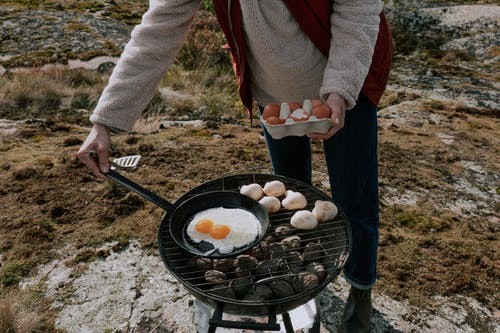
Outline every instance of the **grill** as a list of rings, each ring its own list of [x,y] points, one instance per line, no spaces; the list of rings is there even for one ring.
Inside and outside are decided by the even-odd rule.
[[[217,309],[214,316],[221,316],[221,312],[240,315],[250,315],[257,316],[268,315],[271,322],[277,313],[286,314],[291,310],[310,301],[330,282],[339,274],[347,260],[351,245],[351,231],[348,221],[340,208],[337,216],[332,220],[322,222],[313,230],[293,230],[293,235],[277,235],[275,231],[276,226],[288,224],[294,212],[281,208],[280,210],[269,215],[270,225],[261,243],[245,254],[269,256],[270,249],[269,242],[278,243],[285,238],[298,235],[302,240],[293,248],[287,248],[282,252],[273,253],[272,258],[280,262],[279,267],[262,264],[262,268],[257,271],[253,268],[243,267],[235,268],[228,264],[225,272],[227,279],[223,284],[210,282],[205,279],[206,267],[193,265],[193,261],[199,258],[178,246],[169,232],[167,212],[160,227],[158,238],[161,258],[170,272],[196,297],[203,302]],[[310,185],[290,178],[269,174],[252,173],[226,176],[205,183],[189,191],[177,200],[176,205],[191,197],[205,192],[222,190],[239,192],[240,186],[255,183],[262,185],[273,180],[282,181],[288,190],[300,192],[306,197],[308,205],[305,209],[312,210],[316,200],[332,200],[329,196]],[[322,263],[325,275],[316,286],[290,295],[274,295],[263,300],[241,299],[227,294],[237,285],[255,288],[260,285],[272,285],[281,280],[292,284],[296,282],[300,273],[304,268],[303,261],[298,262],[290,253],[294,251],[307,253],[308,262]],[[208,266],[214,265],[214,261],[203,259]]]

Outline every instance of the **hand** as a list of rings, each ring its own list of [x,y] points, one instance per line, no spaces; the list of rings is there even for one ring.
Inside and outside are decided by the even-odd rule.
[[[326,140],[330,138],[341,129],[344,127],[345,116],[346,106],[346,102],[343,97],[336,93],[331,93],[328,97],[325,103],[330,107],[331,111],[331,118],[332,126],[327,133],[323,134],[319,133],[308,133],[307,136],[312,139]]]
[[[94,124],[91,131],[77,153],[79,160],[87,166],[92,172],[96,176],[101,179],[105,178],[104,173],[109,172],[109,161],[110,139],[109,129],[105,126],[100,124]],[[89,155],[94,151],[97,155],[97,161]]]

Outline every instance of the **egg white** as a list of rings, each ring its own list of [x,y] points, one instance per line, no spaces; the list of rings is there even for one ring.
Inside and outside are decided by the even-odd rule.
[[[255,215],[246,210],[238,208],[228,208],[218,207],[205,210],[197,213],[190,222],[186,231],[191,240],[197,243],[204,241],[213,245],[215,250],[222,254],[233,252],[235,248],[239,248],[253,242],[261,232],[261,226],[259,221]],[[201,233],[196,230],[196,224],[203,219],[210,219],[215,224],[223,224],[229,226],[231,230],[227,237],[223,239],[215,239],[211,237],[209,233]]]

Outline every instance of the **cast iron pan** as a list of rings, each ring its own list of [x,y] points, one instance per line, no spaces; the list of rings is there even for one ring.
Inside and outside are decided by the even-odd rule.
[[[169,221],[169,228],[172,237],[178,245],[189,252],[199,256],[214,258],[218,258],[231,257],[246,251],[258,244],[266,232],[269,224],[269,218],[265,208],[256,201],[242,194],[232,191],[216,191],[203,193],[192,197],[184,201],[180,205],[176,206],[154,193],[146,189],[115,171],[111,170],[105,175],[110,179],[129,189],[162,208],[168,213],[172,212]],[[187,226],[196,213],[215,207],[234,208],[238,208],[246,210],[252,213],[259,220],[261,233],[256,237],[254,241],[242,247],[236,248],[231,252],[222,254],[217,251],[214,251],[212,245],[206,242],[196,243],[190,240],[186,232]]]

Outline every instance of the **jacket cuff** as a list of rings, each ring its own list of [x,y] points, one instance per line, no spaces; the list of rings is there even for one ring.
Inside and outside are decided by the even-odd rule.
[[[116,134],[122,133],[126,133],[130,132],[133,126],[133,123],[129,123],[125,121],[108,119],[109,118],[104,117],[94,114],[92,114],[89,119],[92,123],[97,123],[105,126],[110,129],[110,131]]]
[[[343,97],[346,102],[346,109],[348,110],[353,108],[356,104],[356,98],[355,98],[345,90],[339,89],[335,87],[321,87],[320,90],[320,98],[324,103],[328,97],[331,93],[336,93]]]

